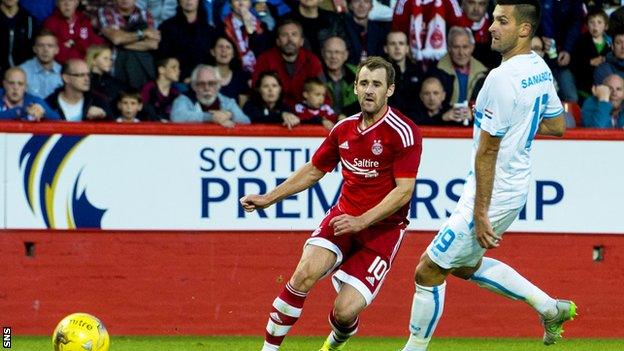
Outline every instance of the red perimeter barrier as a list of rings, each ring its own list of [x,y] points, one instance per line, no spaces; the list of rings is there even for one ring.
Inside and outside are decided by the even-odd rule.
[[[146,232],[5,231],[0,234],[0,263],[4,269],[0,290],[0,324],[13,327],[14,334],[50,334],[56,324],[64,315],[79,311],[92,313],[103,319],[113,335],[144,334],[263,335],[271,303],[291,274],[308,233],[268,232],[204,232],[200,233]],[[578,303],[580,316],[565,329],[567,337],[624,337],[624,311],[618,279],[624,275],[624,236],[616,235],[511,234],[506,234],[501,248],[489,251],[489,255],[505,261],[553,296],[573,299]],[[536,313],[524,303],[509,300],[456,278],[449,278],[445,311],[436,334],[440,336],[541,337],[541,329]],[[406,336],[412,295],[414,266],[434,233],[412,232],[407,236],[381,292],[370,308],[363,313],[360,335]],[[312,292],[307,300],[302,318],[291,332],[297,335],[325,335],[328,331],[327,316],[336,293],[326,278]],[[604,261],[592,261],[593,247],[604,247]]]

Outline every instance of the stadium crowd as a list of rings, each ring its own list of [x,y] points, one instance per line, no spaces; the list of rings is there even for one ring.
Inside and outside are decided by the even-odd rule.
[[[353,87],[356,64],[370,56],[383,56],[396,67],[396,90],[389,103],[420,125],[471,126],[471,107],[489,70],[499,65],[501,57],[491,49],[489,28],[495,0],[94,0],[0,0],[0,72],[3,78],[0,103],[0,120],[20,120],[210,122],[227,127],[251,123],[278,123],[290,129],[300,124],[320,124],[329,129],[339,120],[359,110]],[[554,75],[527,78],[526,85],[542,79],[554,79],[568,112],[568,127],[624,128],[624,10],[620,1],[542,0],[541,27],[531,46],[550,66]]]

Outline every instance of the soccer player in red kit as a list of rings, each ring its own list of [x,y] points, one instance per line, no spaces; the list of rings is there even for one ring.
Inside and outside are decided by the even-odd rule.
[[[374,299],[381,287],[403,239],[408,221],[406,217],[420,161],[422,141],[418,127],[409,119],[387,105],[387,101],[394,91],[394,71],[390,63],[379,57],[370,57],[359,64],[354,88],[362,111],[337,123],[308,163],[297,170],[284,182],[266,194],[245,196],[240,199],[241,206],[248,212],[267,207],[285,198],[308,188],[341,163],[344,182],[338,202],[333,206],[305,244],[302,255],[293,275],[273,303],[267,326],[263,351],[278,351],[285,336],[301,314],[307,294],[319,279],[333,273],[332,282],[338,293],[329,317],[331,332],[322,347],[321,351],[342,350],[347,340],[356,333],[359,322],[358,316]]]

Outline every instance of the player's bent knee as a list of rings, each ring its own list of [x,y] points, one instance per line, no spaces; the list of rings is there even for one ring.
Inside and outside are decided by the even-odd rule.
[[[334,316],[338,322],[342,325],[347,325],[352,323],[357,317],[361,311],[361,307],[354,303],[342,302],[337,301],[334,305]]]
[[[443,283],[449,271],[440,267],[434,262],[426,255],[424,255],[419,263],[417,267],[416,274],[416,280],[417,284],[425,286],[434,286],[439,285]]]

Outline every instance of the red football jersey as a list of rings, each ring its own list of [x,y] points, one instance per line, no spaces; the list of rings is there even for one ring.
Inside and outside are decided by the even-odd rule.
[[[359,126],[361,119],[360,114],[349,117],[337,123],[312,157],[312,165],[325,172],[331,172],[340,161],[344,180],[338,205],[342,212],[355,216],[360,215],[376,205],[391,191],[396,187],[395,178],[416,178],[422,149],[422,138],[416,124],[396,110],[389,107],[383,117],[365,130],[361,130]],[[378,223],[389,224],[407,223],[409,203]]]

